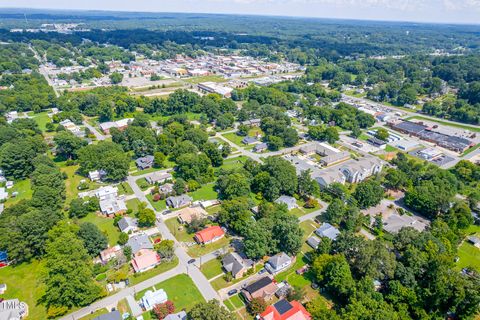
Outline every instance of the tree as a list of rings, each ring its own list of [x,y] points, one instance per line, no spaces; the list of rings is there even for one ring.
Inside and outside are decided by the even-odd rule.
[[[390,167],[387,171],[387,173],[384,178],[384,185],[389,188],[392,189],[396,190],[400,190],[405,188],[408,187],[411,182],[407,174],[400,170],[395,169]]]
[[[207,156],[210,160],[212,164],[212,166],[216,167],[220,167],[223,163],[223,159],[222,150],[220,149],[218,144],[208,142],[204,144],[202,149],[203,151]]]
[[[123,245],[125,245],[128,241],[129,237],[127,233],[123,232],[121,232],[119,236],[118,243],[118,244]]]
[[[273,151],[277,151],[281,149],[284,145],[284,142],[282,138],[280,137],[271,135],[271,136],[268,137],[268,146],[269,150]]]
[[[165,159],[166,161],[166,155],[161,152],[155,152],[154,155],[154,167],[158,168],[162,168],[164,165]]]
[[[302,171],[298,177],[298,194],[304,198],[309,196],[316,195],[320,192],[318,183],[313,179],[311,177],[311,170],[310,169]]]
[[[244,124],[240,124],[238,127],[238,129],[237,134],[241,136],[247,136],[250,129],[247,125]]]
[[[123,253],[127,261],[130,261],[132,257],[132,248],[128,245],[127,245],[123,247]]]
[[[220,176],[217,182],[217,187],[220,195],[222,199],[231,199],[245,196],[249,195],[250,191],[250,185],[247,178],[243,174],[239,173],[232,173],[232,174]]]
[[[46,270],[44,281],[46,288],[45,293],[42,299],[46,305],[48,309],[64,307],[68,308],[84,306],[89,304],[103,295],[102,288],[93,281],[93,267],[91,259],[83,245],[82,241],[76,236],[78,226],[60,223],[49,232],[49,238],[46,245]]]
[[[154,225],[156,220],[156,216],[154,211],[152,209],[148,208],[141,208],[137,213],[138,223],[139,227],[150,227]]]
[[[251,315],[256,316],[266,310],[267,304],[263,298],[261,297],[256,297],[251,300],[248,306],[248,311]]]
[[[187,185],[186,181],[181,178],[177,178],[179,179],[176,179],[174,185],[173,184],[173,189],[178,196],[187,192]]]
[[[376,130],[375,137],[386,142],[390,135],[388,131],[384,128],[379,128]]]
[[[155,246],[155,248],[160,256],[164,259],[171,260],[174,256],[174,241],[172,240],[162,240],[159,244]]]
[[[324,214],[324,217],[328,222],[339,225],[340,223],[344,217],[346,210],[345,206],[342,200],[339,199],[335,197],[328,207]]]
[[[5,143],[0,149],[0,167],[3,169],[5,176],[17,179],[22,179],[28,176],[34,170],[32,160],[38,155],[46,151],[46,147],[42,137],[36,136],[34,137],[20,138],[14,141]]]
[[[193,307],[187,314],[187,319],[190,320],[235,320],[236,318],[235,316],[222,306],[221,306],[217,300],[211,300],[208,302],[201,302],[193,306]]]
[[[168,315],[174,313],[175,309],[175,307],[172,301],[168,300],[164,303],[154,305],[153,310],[153,312],[158,320],[162,320]]]
[[[382,199],[384,195],[384,191],[380,183],[372,179],[365,181],[358,184],[353,196],[357,201],[358,205],[363,209],[371,207],[379,204]]]
[[[105,179],[113,181],[118,181],[124,179],[128,174],[130,166],[130,158],[127,153],[125,153],[121,146],[115,143],[106,141],[102,141],[97,144],[91,144],[79,150],[78,155],[78,159],[81,171],[85,174],[91,171],[98,170],[104,170],[106,173]]]
[[[122,82],[123,78],[123,74],[122,74],[118,72],[114,72],[109,75],[112,84],[118,84]]]
[[[83,222],[80,226],[78,233],[79,238],[83,240],[85,248],[90,256],[97,256],[100,252],[108,247],[108,242],[107,238],[98,228],[95,224],[88,222]]]
[[[78,150],[87,145],[87,141],[84,140],[76,136],[69,131],[59,132],[54,138],[54,141],[57,146],[57,155],[63,156],[64,158],[71,159],[76,159]]]
[[[213,170],[210,159],[204,154],[195,154],[189,153],[180,155],[176,160],[177,164],[177,170],[178,176],[188,181],[189,179],[195,180],[202,184],[212,181],[213,177]]]

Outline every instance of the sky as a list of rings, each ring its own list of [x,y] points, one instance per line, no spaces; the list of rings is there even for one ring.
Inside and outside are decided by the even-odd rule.
[[[57,0],[0,0],[0,7],[33,8],[96,10],[127,11],[156,12],[184,12],[271,15],[353,19],[399,21],[463,23],[480,24],[480,0],[132,0],[79,0],[75,1]]]

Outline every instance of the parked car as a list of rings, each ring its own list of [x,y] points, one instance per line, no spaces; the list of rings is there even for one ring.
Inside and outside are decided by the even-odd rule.
[[[267,270],[264,268],[263,268],[257,273],[260,275],[266,272]]]
[[[190,259],[189,261],[188,259],[188,264],[196,263],[194,262],[197,260],[193,259]]]
[[[234,295],[238,293],[238,290],[237,289],[233,289],[229,291],[228,292],[229,297],[230,296]]]

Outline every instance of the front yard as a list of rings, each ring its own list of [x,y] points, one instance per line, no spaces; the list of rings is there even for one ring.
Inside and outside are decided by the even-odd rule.
[[[178,257],[173,257],[175,258],[170,261],[164,261],[159,265],[153,269],[140,273],[138,273],[134,274],[129,277],[130,285],[134,285],[165,272],[174,268],[178,265]]]
[[[189,276],[185,274],[181,274],[159,283],[155,285],[155,289],[163,289],[167,293],[168,299],[174,303],[176,312],[184,309],[189,310],[197,303],[205,301],[202,295]],[[153,290],[153,287],[141,291],[135,294],[135,299],[138,300],[142,297],[147,290]]]
[[[205,276],[209,280],[221,274],[223,274],[222,264],[220,260],[218,259],[213,259],[203,264],[202,264],[200,268],[201,271]]]

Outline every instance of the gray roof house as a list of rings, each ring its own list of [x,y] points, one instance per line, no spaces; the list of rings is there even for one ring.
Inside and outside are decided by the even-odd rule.
[[[147,169],[152,167],[154,162],[154,156],[150,155],[147,156],[143,157],[142,157],[135,160],[135,162],[138,168],[141,170]]]
[[[257,142],[257,139],[254,137],[247,137],[249,136],[246,137],[242,139],[242,143],[247,145],[252,144]]]
[[[329,223],[323,223],[319,228],[315,230],[315,233],[320,237],[326,237],[332,240],[335,240],[340,233],[340,231]]]
[[[253,151],[259,153],[264,151],[267,150],[268,146],[266,143],[260,143],[256,145],[253,149]]]
[[[280,253],[275,255],[271,257],[265,265],[266,269],[271,273],[274,274],[279,272],[286,268],[292,264],[293,259],[283,252]]]
[[[187,315],[185,311],[180,311],[180,312],[172,314],[167,315],[164,319],[165,320],[185,320],[187,319]]]
[[[295,198],[290,196],[283,195],[281,196],[275,200],[275,203],[281,204],[285,204],[287,206],[288,210],[291,210],[298,207],[297,203]]]
[[[167,180],[172,179],[172,175],[170,173],[166,172],[155,172],[149,175],[145,178],[146,180],[149,184],[162,183]]]
[[[127,245],[131,247],[133,255],[137,253],[142,249],[153,249],[153,245],[149,238],[146,234],[138,234],[129,238]]]
[[[241,278],[247,269],[251,267],[254,263],[252,261],[248,259],[244,260],[240,255],[234,252],[230,253],[229,253],[223,257],[222,261],[222,265],[226,272],[231,272],[232,276],[235,278]]]
[[[127,217],[124,217],[118,221],[118,226],[121,232],[127,233],[131,231],[133,232],[134,231],[138,230],[138,219],[126,216]]]
[[[122,318],[119,311],[117,310],[111,312],[110,313],[104,314],[94,318],[94,320],[121,320]]]
[[[320,239],[316,238],[318,237],[313,236],[309,238],[308,238],[306,242],[307,242],[308,245],[314,249],[317,249],[319,244],[320,244]]]
[[[182,195],[178,196],[172,196],[167,198],[166,201],[167,206],[171,207],[172,208],[180,208],[191,204],[193,200],[190,196],[186,195]]]

